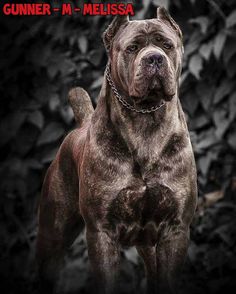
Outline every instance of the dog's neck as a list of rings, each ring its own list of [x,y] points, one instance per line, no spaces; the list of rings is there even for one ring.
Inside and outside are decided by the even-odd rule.
[[[130,97],[128,90],[123,87],[125,86],[121,83],[117,83],[113,80],[113,76],[116,76],[113,71],[113,75],[111,72],[110,63],[109,61],[108,63],[105,70],[105,77],[107,82],[111,88],[113,93],[122,105],[127,108],[138,113],[148,113],[153,112],[160,108],[165,104],[163,92],[161,90],[156,96],[152,94],[154,93],[148,93],[151,95],[143,97]]]
[[[109,129],[113,131],[123,138],[131,152],[139,154],[138,157],[142,158],[142,152],[146,154],[148,153],[144,149],[148,148],[151,154],[158,152],[153,148],[157,148],[161,151],[173,133],[177,133],[184,128],[186,128],[185,118],[177,95],[170,101],[166,103],[163,107],[152,113],[137,113],[128,109],[123,106],[114,94],[110,86],[104,78],[104,81],[95,113],[97,111],[96,119],[99,119],[101,124],[109,124]]]

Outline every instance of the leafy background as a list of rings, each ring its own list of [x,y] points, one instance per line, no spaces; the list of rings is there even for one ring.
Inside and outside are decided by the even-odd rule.
[[[67,103],[67,93],[72,86],[79,85],[88,90],[95,106],[102,81],[107,58],[101,39],[101,34],[111,20],[111,17],[79,17],[78,15],[63,17],[57,15],[41,17],[4,17],[1,12],[0,27],[1,60],[0,77],[1,82],[0,93],[0,149],[0,189],[1,193],[0,204],[1,264],[0,268],[1,286],[9,293],[34,293],[36,289],[34,256],[37,225],[37,208],[42,182],[45,172],[67,132],[74,127],[73,113]],[[236,186],[236,82],[236,0],[223,1],[219,0],[149,0],[135,2],[136,19],[155,17],[156,5],[163,5],[168,8],[183,30],[184,36],[185,51],[181,84],[181,99],[187,118],[197,163],[199,179],[199,207],[192,226],[189,252],[180,286],[180,293],[233,293],[236,289],[236,200],[235,196]],[[88,261],[84,233],[78,238],[66,258],[66,265],[59,287],[66,293],[88,293],[90,277],[88,270]],[[123,251],[122,273],[125,293],[131,291],[132,287],[142,292],[145,284],[143,266],[134,249]],[[55,6],[63,1],[54,1]]]

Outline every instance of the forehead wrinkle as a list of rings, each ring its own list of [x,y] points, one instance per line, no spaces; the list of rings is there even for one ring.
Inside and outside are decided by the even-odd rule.
[[[151,28],[149,29],[154,28],[153,31],[154,32],[156,32],[157,30],[156,28],[158,27],[158,32],[159,31],[162,32],[163,32],[163,36],[167,36],[173,40],[173,39],[178,43],[182,43],[182,42],[178,36],[175,30],[169,25],[162,21],[158,19],[151,19],[147,21],[151,22],[149,23],[154,25],[149,27]]]
[[[124,46],[123,45],[128,43],[132,40],[140,38],[145,38],[147,34],[147,33],[143,28],[143,24],[137,21],[138,22],[132,23],[135,21],[131,21],[130,24],[125,27],[125,29],[119,31],[115,37],[115,39],[118,43],[119,41],[120,46]],[[140,27],[141,25],[141,29]]]
[[[146,20],[135,20],[129,21],[129,23],[124,27],[119,30],[115,38],[119,43],[121,47],[122,47],[132,41],[136,41],[139,37],[141,41],[147,37],[151,38],[150,37],[150,35],[156,35],[158,34],[163,37],[167,39],[171,39],[176,44],[180,43],[177,36],[175,31],[172,28],[162,21],[157,19],[150,19]]]

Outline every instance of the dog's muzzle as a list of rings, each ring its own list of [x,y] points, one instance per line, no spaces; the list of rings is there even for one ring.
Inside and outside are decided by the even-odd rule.
[[[163,63],[163,60],[164,58],[162,54],[157,52],[152,52],[146,55],[142,58],[142,63],[143,61],[144,66],[157,69],[160,69]]]

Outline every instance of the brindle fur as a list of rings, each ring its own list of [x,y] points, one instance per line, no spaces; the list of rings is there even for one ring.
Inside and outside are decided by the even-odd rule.
[[[82,101],[71,99],[76,118],[80,123],[80,127],[71,132],[65,139],[47,173],[43,187],[39,216],[39,229],[37,243],[37,253],[40,275],[44,289],[49,291],[53,281],[55,281],[66,248],[70,246],[83,227],[85,221],[89,257],[92,269],[101,293],[111,293],[118,292],[120,250],[121,246],[136,246],[138,252],[144,261],[147,275],[147,293],[172,293],[175,289],[175,282],[186,253],[189,237],[189,227],[195,210],[197,189],[195,164],[188,131],[178,96],[178,80],[181,68],[182,46],[181,33],[177,25],[164,9],[160,7],[157,20],[131,21],[121,17],[116,18],[105,33],[104,40],[110,59],[112,76],[117,87],[124,97],[138,107],[145,107],[164,98],[167,102],[157,112],[142,114],[131,111],[119,104],[105,78],[95,111],[87,104],[84,109],[74,104],[83,102],[83,92],[79,96]],[[163,68],[157,73],[158,79],[150,73],[151,69],[141,65],[144,58],[153,51],[164,55]],[[166,53],[159,45],[153,43],[154,37],[157,33],[168,37],[174,45],[173,51]],[[123,48],[139,35],[143,48],[134,56],[126,55]],[[154,98],[148,96],[148,85],[156,84]]]

